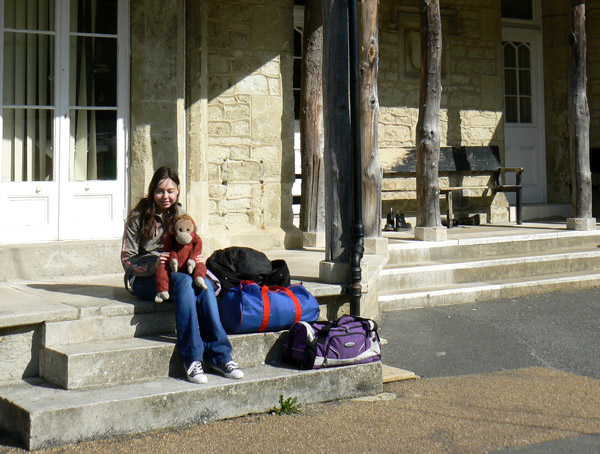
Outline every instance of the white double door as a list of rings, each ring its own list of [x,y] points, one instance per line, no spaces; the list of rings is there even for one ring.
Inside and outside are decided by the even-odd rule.
[[[524,167],[523,180],[523,203],[546,203],[546,172],[544,110],[543,65],[541,34],[540,30],[515,27],[503,27],[502,33],[504,61],[505,129],[505,158],[507,167]],[[514,202],[514,194],[509,194],[509,201]]]
[[[126,205],[126,157],[128,105],[128,0],[0,0],[1,30],[0,47],[3,64],[2,81],[0,85],[2,145],[0,167],[0,243],[15,243],[56,240],[115,238],[121,236]]]

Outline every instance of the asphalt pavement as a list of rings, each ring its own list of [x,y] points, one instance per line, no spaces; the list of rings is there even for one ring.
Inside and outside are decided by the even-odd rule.
[[[422,378],[385,384],[383,394],[373,397],[303,406],[298,414],[278,416],[274,414],[255,415],[201,425],[111,438],[40,451],[44,453],[168,453],[177,452],[296,453],[302,451],[318,453],[478,453],[529,454],[600,453],[600,289],[572,292],[561,292],[513,299],[386,313],[380,321],[380,335],[385,341],[383,363],[412,371]],[[0,438],[0,453],[23,453],[8,437]]]

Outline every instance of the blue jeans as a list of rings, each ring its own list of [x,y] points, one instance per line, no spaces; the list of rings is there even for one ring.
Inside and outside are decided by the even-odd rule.
[[[220,319],[217,300],[214,291],[213,285],[210,279],[205,279],[208,288],[204,291],[193,286],[191,276],[183,273],[171,273],[169,286],[170,300],[174,301],[177,333],[177,348],[182,360],[187,367],[192,361],[200,361],[204,360],[213,365],[223,364],[231,360],[232,348]],[[132,289],[136,295],[143,300],[154,301],[157,292],[156,287],[155,276],[148,277],[136,277],[132,285]]]

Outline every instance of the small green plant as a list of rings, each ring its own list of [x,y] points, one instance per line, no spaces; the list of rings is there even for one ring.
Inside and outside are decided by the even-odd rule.
[[[286,414],[299,413],[300,411],[299,407],[296,405],[297,397],[291,397],[284,400],[283,395],[280,395],[279,400],[279,407],[274,407],[271,411],[278,415]]]

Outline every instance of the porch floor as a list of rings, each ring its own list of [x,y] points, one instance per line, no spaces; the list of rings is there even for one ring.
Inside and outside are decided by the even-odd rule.
[[[46,321],[54,321],[74,319],[86,315],[116,313],[135,313],[137,306],[153,304],[141,302],[127,292],[123,287],[122,273],[87,276],[66,276],[36,280],[10,280],[0,283],[0,328],[37,324]],[[383,236],[388,238],[388,247],[413,249],[465,244],[476,242],[494,242],[501,238],[505,240],[513,236],[522,238],[526,236],[532,239],[564,235],[586,235],[594,232],[579,232],[567,230],[565,222],[555,221],[527,222],[522,225],[510,224],[500,225],[458,226],[448,230],[447,240],[440,242],[427,242],[415,240],[412,232],[384,232]],[[332,285],[319,282],[319,263],[325,259],[325,252],[321,248],[297,250],[270,250],[264,252],[272,259],[278,258],[286,260],[293,279],[302,280],[316,297],[339,294],[341,290],[340,285]],[[364,261],[372,270],[382,264],[382,256],[365,254]]]

